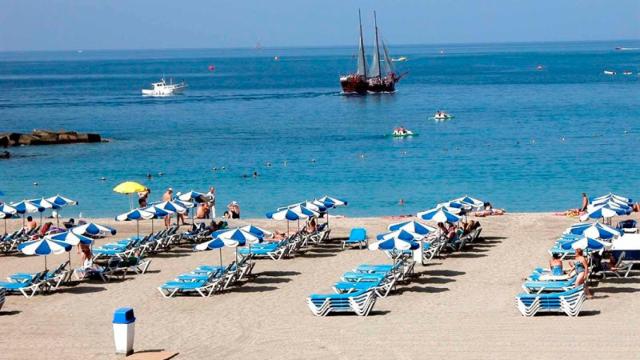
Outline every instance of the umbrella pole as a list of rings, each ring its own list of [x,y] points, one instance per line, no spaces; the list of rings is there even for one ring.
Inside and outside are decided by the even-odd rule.
[[[290,233],[289,221],[287,219],[287,237],[289,237]]]
[[[7,220],[5,216],[4,221],[4,232],[6,235],[7,231]]]
[[[155,232],[154,231],[154,219],[153,218],[151,219],[152,221],[151,233]]]
[[[326,219],[327,229],[329,226],[329,210],[327,207],[326,214],[327,218]]]
[[[44,259],[45,266],[45,270],[47,270],[47,256],[45,256]]]
[[[140,237],[139,224],[139,220],[136,220],[137,234],[138,239]]]
[[[220,247],[219,251],[220,265],[222,268],[223,264],[222,255],[222,251]]]

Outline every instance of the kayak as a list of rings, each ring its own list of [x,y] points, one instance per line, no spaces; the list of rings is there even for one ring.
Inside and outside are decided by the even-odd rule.
[[[452,115],[446,115],[442,116],[436,116],[430,117],[436,121],[444,121],[449,120],[454,118],[454,116]]]
[[[402,134],[398,133],[394,133],[391,135],[392,137],[401,138],[415,136],[419,135],[415,133],[409,131],[409,132]]]

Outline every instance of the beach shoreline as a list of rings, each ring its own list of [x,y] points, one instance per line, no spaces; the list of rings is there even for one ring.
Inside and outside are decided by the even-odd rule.
[[[534,267],[548,265],[548,250],[559,235],[577,219],[545,213],[510,213],[481,219],[484,241],[469,249],[432,262],[426,266],[416,265],[417,279],[408,284],[401,284],[391,296],[379,300],[369,317],[346,316],[314,317],[304,301],[311,293],[328,293],[341,274],[362,263],[390,263],[381,251],[341,250],[339,239],[312,248],[303,255],[280,261],[258,260],[254,270],[256,276],[241,286],[210,298],[190,297],[164,299],[156,288],[166,281],[201,264],[218,264],[217,252],[194,252],[188,247],[153,256],[148,274],[128,276],[125,281],[82,283],[30,299],[9,295],[0,316],[3,328],[11,330],[11,336],[0,337],[0,359],[94,359],[115,358],[110,318],[117,307],[132,306],[137,316],[135,350],[163,349],[179,352],[179,359],[221,358],[240,359],[277,358],[289,359],[334,357],[343,359],[384,357],[406,359],[418,356],[485,359],[529,358],[548,359],[570,356],[592,356],[595,352],[622,359],[635,358],[640,338],[637,329],[640,285],[635,278],[602,282],[594,289],[596,297],[586,302],[579,318],[554,315],[523,318],[517,310],[514,296],[521,291],[522,281]],[[365,227],[371,239],[399,219],[331,217],[332,239],[345,238],[352,227]],[[12,255],[0,257],[0,278],[21,271],[39,271],[43,265],[42,258]],[[135,223],[122,223],[109,219],[91,219],[118,228],[117,236],[99,240],[99,244],[135,234]],[[286,223],[264,219],[241,219],[229,222],[231,226],[249,223],[270,229],[286,230]],[[50,265],[67,260],[67,255],[48,256]],[[230,262],[234,254],[225,248],[224,261]],[[71,253],[74,267],[79,261],[74,248]],[[37,348],[28,341],[14,340],[38,338]],[[615,342],[608,342],[604,334],[615,334]],[[140,225],[143,231],[151,230],[148,223]]]

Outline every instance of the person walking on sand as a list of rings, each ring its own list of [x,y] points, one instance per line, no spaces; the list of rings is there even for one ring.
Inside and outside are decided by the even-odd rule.
[[[587,284],[589,267],[587,259],[585,258],[583,250],[579,248],[575,250],[575,256],[574,260],[571,264],[573,269],[572,272],[576,275],[576,280],[575,285],[577,286],[584,285],[584,290],[587,298],[592,298],[592,294],[589,289]]]
[[[173,197],[173,190],[170,186],[165,192],[162,197],[162,202],[172,201]],[[166,228],[168,228],[171,224],[171,217],[172,216],[168,215],[164,217],[164,223]]]

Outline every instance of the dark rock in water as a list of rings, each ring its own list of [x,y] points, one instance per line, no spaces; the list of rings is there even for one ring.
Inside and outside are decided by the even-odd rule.
[[[0,153],[0,159],[8,159],[12,156],[11,155],[8,151],[3,151],[1,152]]]
[[[99,134],[89,133],[80,133],[73,131],[64,131],[34,130],[31,134],[13,133],[4,133],[0,134],[0,146],[6,147],[10,146],[33,145],[71,144],[76,143],[93,143],[102,142],[102,138]]]

